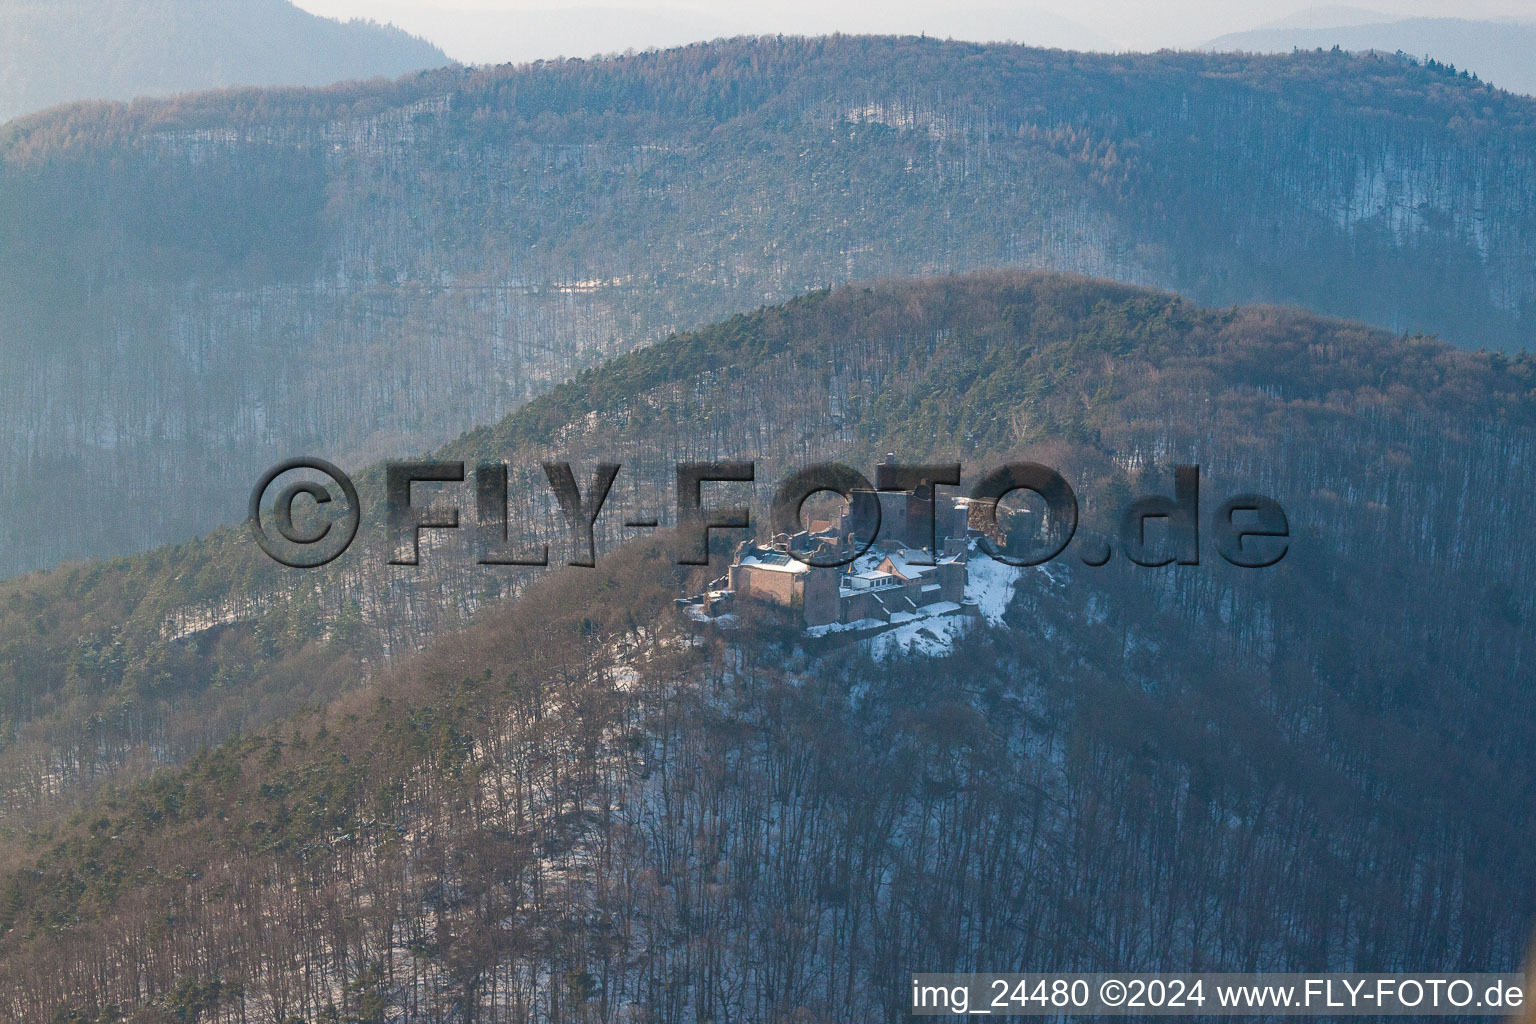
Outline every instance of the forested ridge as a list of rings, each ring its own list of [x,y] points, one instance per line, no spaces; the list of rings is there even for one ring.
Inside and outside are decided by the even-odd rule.
[[[969,474],[1013,456],[1060,467],[1099,526],[1131,495],[1169,488],[1173,462],[1199,462],[1208,506],[1236,489],[1274,494],[1290,515],[1293,551],[1272,571],[1239,571],[1204,552],[1199,567],[1089,569],[1070,557],[1019,578],[1002,628],[978,626],[950,657],[872,660],[863,645],[811,645],[766,611],[732,631],[687,628],[669,604],[689,583],[664,536],[640,540],[605,514],[599,568],[534,576],[476,566],[455,536],[424,545],[421,568],[386,567],[375,472],[359,477],[369,515],[351,553],[312,574],[274,569],[235,530],[151,554],[16,579],[0,590],[8,836],[0,888],[0,991],[18,1019],[103,1020],[573,1020],[894,1019],[911,969],[1514,969],[1532,924],[1530,804],[1536,785],[1529,692],[1533,541],[1520,497],[1535,484],[1536,364],[1281,309],[1208,310],[1169,295],[1083,278],[998,272],[825,290],[678,337],[596,368],[437,453],[513,465],[513,532],[561,537],[536,465],[544,457],[622,461],[633,480],[614,508],[657,507],[679,458],[757,458],[756,511],[787,468],[830,457],[866,467],[885,453],[964,460]]]
[[[314,90],[242,90],[127,105],[83,104],[0,126],[0,367],[11,389],[0,406],[0,572],[182,541],[238,517],[246,488],[266,465],[304,449],[353,465],[424,449],[502,415],[584,368],[682,329],[839,281],[1005,265],[1077,271],[1170,288],[1202,303],[1284,302],[1476,348],[1522,350],[1532,343],[1534,103],[1445,70],[1377,56],[1088,55],[915,38],[741,39],[595,61],[421,73],[397,81]]]

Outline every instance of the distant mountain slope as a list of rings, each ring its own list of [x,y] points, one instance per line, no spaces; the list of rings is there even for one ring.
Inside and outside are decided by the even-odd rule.
[[[522,63],[561,57],[586,58],[594,55],[681,45],[702,40],[742,34],[745,29],[729,11],[718,14],[664,6],[640,8],[593,5],[588,6],[455,8],[449,13],[425,7],[401,11],[397,16],[404,27],[419,27],[456,60],[477,64]]]
[[[787,11],[778,6],[717,8],[706,13],[696,8],[658,6],[641,8],[588,5],[543,8],[528,6],[441,11],[422,8],[391,13],[403,27],[417,28],[440,44],[449,55],[466,63],[487,64],[519,63],[563,57],[572,58],[681,45],[732,36],[793,34],[878,33],[985,42],[1011,41],[1037,47],[1107,51],[1115,48],[1111,41],[1088,27],[1038,9],[983,3],[972,6],[957,1],[943,5],[887,3],[872,7]]]
[[[1324,5],[1307,8],[1269,21],[1257,26],[1257,31],[1280,29],[1328,29],[1346,26],[1377,24],[1394,20],[1392,16],[1379,10],[1343,5]]]
[[[305,449],[351,464],[427,447],[501,415],[589,365],[683,329],[834,281],[1001,266],[1062,269],[1166,287],[1208,303],[1280,301],[1476,347],[1520,350],[1536,342],[1536,103],[1429,68],[1353,56],[1089,55],[918,38],[743,39],[601,61],[437,72],[387,84],[197,96],[134,107],[84,107],[16,121],[0,133],[0,572],[145,547],[239,519],[246,490],[265,466]]]
[[[438,454],[511,462],[513,531],[560,536],[536,464],[547,457],[623,462],[597,570],[563,570],[497,607],[530,573],[479,567],[450,534],[413,569],[384,565],[376,473],[358,480],[369,513],[352,553],[313,574],[275,570],[237,530],[180,547],[0,584],[3,854],[0,864],[0,1009],[16,1020],[407,1020],[552,1020],[897,1020],[911,963],[960,972],[1028,962],[1061,969],[1302,970],[1515,969],[1535,916],[1536,835],[1525,808],[1536,790],[1536,709],[1529,699],[1536,553],[1522,496],[1536,484],[1536,357],[1504,358],[1281,309],[1204,309],[1166,294],[1054,274],[984,273],[822,291],[689,333],[591,370]],[[663,535],[618,551],[627,510],[665,507],[677,458],[757,458],[756,510],[789,468],[832,457],[865,467],[888,449],[912,459],[961,458],[972,476],[1008,458],[1035,457],[1061,469],[1077,489],[1088,524],[1104,525],[1132,495],[1166,490],[1172,462],[1199,461],[1206,509],[1231,491],[1261,489],[1285,504],[1294,546],[1274,570],[1237,570],[1213,557],[1177,569],[1085,568],[1074,553],[1018,579],[1002,629],[978,628],[949,660],[872,663],[862,647],[808,644],[772,616],[743,609],[742,629],[690,634],[668,605],[686,584]],[[190,763],[106,792],[65,824],[56,817],[94,784],[127,781],[161,758]]]
[[[345,80],[390,77],[449,63],[442,50],[395,28],[359,21],[343,23],[309,14],[284,0],[0,0],[0,121],[65,102],[96,99],[122,100],[239,85],[322,85]]]
[[[1206,45],[1212,50],[1286,54],[1296,48],[1307,50],[1337,46],[1350,51],[1374,50],[1386,53],[1402,52],[1417,59],[1429,58],[1477,74],[1479,78],[1506,90],[1529,95],[1536,94],[1536,24],[1444,18],[1421,18],[1334,27],[1267,28],[1222,36]]]

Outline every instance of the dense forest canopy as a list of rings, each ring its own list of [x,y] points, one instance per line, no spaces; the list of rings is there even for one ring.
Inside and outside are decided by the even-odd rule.
[[[622,461],[628,481],[614,509],[660,506],[681,458],[757,458],[757,509],[786,468],[831,457],[866,467],[887,451],[983,466],[1027,456],[1061,468],[1080,493],[1087,527],[1104,526],[1131,495],[1169,489],[1173,462],[1199,462],[1207,496],[1257,489],[1285,503],[1294,549],[1274,570],[1243,571],[1216,560],[1162,570],[1060,563],[1019,575],[999,626],[981,624],[945,659],[873,655],[867,644],[810,643],[766,609],[732,632],[688,626],[670,601],[700,580],[674,565],[665,534],[648,540],[604,516],[598,569],[546,573],[476,567],[451,535],[426,549],[420,568],[387,567],[376,470],[358,476],[367,514],[355,548],[325,570],[278,570],[237,530],[148,554],[25,577],[0,586],[0,689],[7,721],[0,933],[7,1012],[21,1019],[378,1020],[693,1020],[894,1017],[912,963],[938,970],[1059,968],[1288,970],[1514,969],[1536,916],[1528,803],[1536,786],[1529,690],[1535,546],[1517,496],[1536,486],[1536,363],[1274,308],[1213,310],[1161,293],[1084,278],[997,272],[831,289],[692,331],[590,370],[436,454],[512,465],[512,532],[560,536],[539,461]]]
[[[0,572],[180,541],[238,518],[249,484],[275,460],[310,451],[352,466],[429,447],[506,413],[586,367],[689,327],[841,280],[1007,266],[1064,269],[1161,286],[1206,303],[1281,302],[1360,319],[1400,333],[1433,332],[1464,348],[1519,351],[1532,345],[1536,199],[1531,157],[1536,103],[1439,68],[1379,56],[1091,55],[911,38],[741,39],[610,59],[426,72],[395,81],[308,90],[242,90],[131,104],[82,104],[0,126],[0,366],[9,389],[0,403]]]

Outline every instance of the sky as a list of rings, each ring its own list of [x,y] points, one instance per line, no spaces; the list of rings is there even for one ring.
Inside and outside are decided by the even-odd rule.
[[[299,6],[323,16],[388,21],[438,44],[452,57],[470,64],[518,61],[663,46],[742,33],[823,34],[831,31],[917,33],[985,41],[1003,40],[1080,49],[1121,49],[1196,48],[1217,36],[1279,23],[1321,28],[1413,17],[1511,18],[1536,22],[1536,0],[1357,0],[1351,5],[1265,0],[1027,0],[1022,4],[991,0],[779,0],[771,4],[698,0],[296,0]]]

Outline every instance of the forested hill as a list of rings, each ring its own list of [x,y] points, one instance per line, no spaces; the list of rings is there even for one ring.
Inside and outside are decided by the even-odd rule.
[[[1519,507],[1504,498],[1528,485],[1536,357],[1505,359],[1283,310],[1215,311],[1120,284],[1051,275],[989,273],[817,293],[677,337],[589,370],[496,423],[464,435],[439,454],[472,462],[501,458],[510,465],[512,535],[548,538],[556,565],[565,558],[561,519],[539,464],[553,458],[572,460],[581,478],[599,461],[625,466],[597,532],[607,546],[631,537],[622,512],[673,507],[672,465],[681,460],[757,458],[759,518],[788,469],[831,457],[866,466],[890,450],[957,457],[978,473],[983,461],[1021,450],[1068,471],[1090,523],[1117,509],[1139,480],[1186,447],[1212,485],[1281,495],[1299,524],[1366,565],[1320,569],[1340,594],[1371,603],[1404,587],[1436,606],[1454,592],[1498,622],[1528,622],[1536,591],[1516,585],[1531,553]],[[47,826],[103,780],[172,760],[350,686],[362,670],[331,667],[340,658],[376,665],[474,619],[486,606],[516,595],[532,571],[478,566],[465,534],[427,535],[446,549],[414,568],[387,565],[379,472],[357,476],[366,518],[352,551],[320,571],[283,570],[258,551],[244,525],[144,554],[34,574],[0,585],[1,840]],[[1458,509],[1485,511],[1484,528],[1464,531]],[[1381,611],[1410,623],[1425,611],[1412,603]],[[1451,571],[1467,561],[1491,566],[1486,580]],[[1374,562],[1387,543],[1401,544],[1402,557]],[[1462,642],[1475,646],[1486,623],[1462,631]],[[1328,615],[1332,599],[1302,606]]]
[[[273,570],[241,530],[137,557],[18,579],[0,587],[7,841],[0,879],[0,1006],[22,1020],[522,1020],[897,1019],[912,968],[1299,970],[1515,969],[1536,915],[1532,823],[1518,812],[1536,791],[1536,715],[1529,698],[1536,550],[1519,496],[1536,487],[1536,364],[1284,310],[1207,310],[1165,294],[1065,276],[989,273],[822,291],[675,338],[592,370],[439,454],[510,462],[513,536],[560,537],[538,461],[623,462],[596,570],[561,570],[532,584],[520,570],[480,567],[451,535],[425,546],[420,568],[388,567],[375,513],[343,559],[311,574]],[[909,458],[962,458],[971,476],[1009,457],[1035,457],[1065,472],[1094,526],[1136,494],[1167,490],[1173,462],[1201,464],[1204,508],[1238,489],[1275,495],[1290,516],[1292,552],[1273,570],[1238,570],[1203,552],[1200,566],[1088,568],[1072,556],[1017,577],[999,626],[981,624],[940,661],[806,641],[771,615],[746,612],[738,630],[687,627],[669,603],[688,584],[664,536],[636,540],[624,513],[663,505],[678,458],[757,458],[756,510],[789,468],[832,457],[865,467],[893,448]],[[100,779],[116,780],[65,823],[49,817]],[[378,512],[377,477],[360,478],[365,506]],[[142,769],[165,756],[185,762],[146,779]]]
[[[0,572],[144,548],[236,520],[251,480],[276,459],[314,450],[352,465],[425,448],[504,413],[589,364],[689,327],[835,281],[993,266],[1059,268],[1171,288],[1205,303],[1277,301],[1362,319],[1397,332],[1430,331],[1466,348],[1525,349],[1536,339],[1536,181],[1532,168],[1536,102],[1396,59],[1313,53],[1279,57],[1177,54],[1105,56],[915,38],[744,39],[605,60],[428,73],[390,84],[206,95],[132,106],[82,106],[22,120],[0,130],[0,456]]]
[[[1297,26],[1261,28],[1222,36],[1207,43],[1205,48],[1264,53],[1279,53],[1302,49],[1341,47],[1348,50],[1427,55],[1426,59],[1465,70],[1504,89],[1528,95],[1536,94],[1536,77],[1528,57],[1536,46],[1536,27],[1527,22],[1470,20],[1461,18],[1416,18],[1332,27]]]
[[[343,23],[308,13],[285,0],[0,0],[0,121],[76,100],[124,100],[233,86],[322,85],[351,80],[391,77],[450,63],[437,47],[395,28],[362,21]]]

